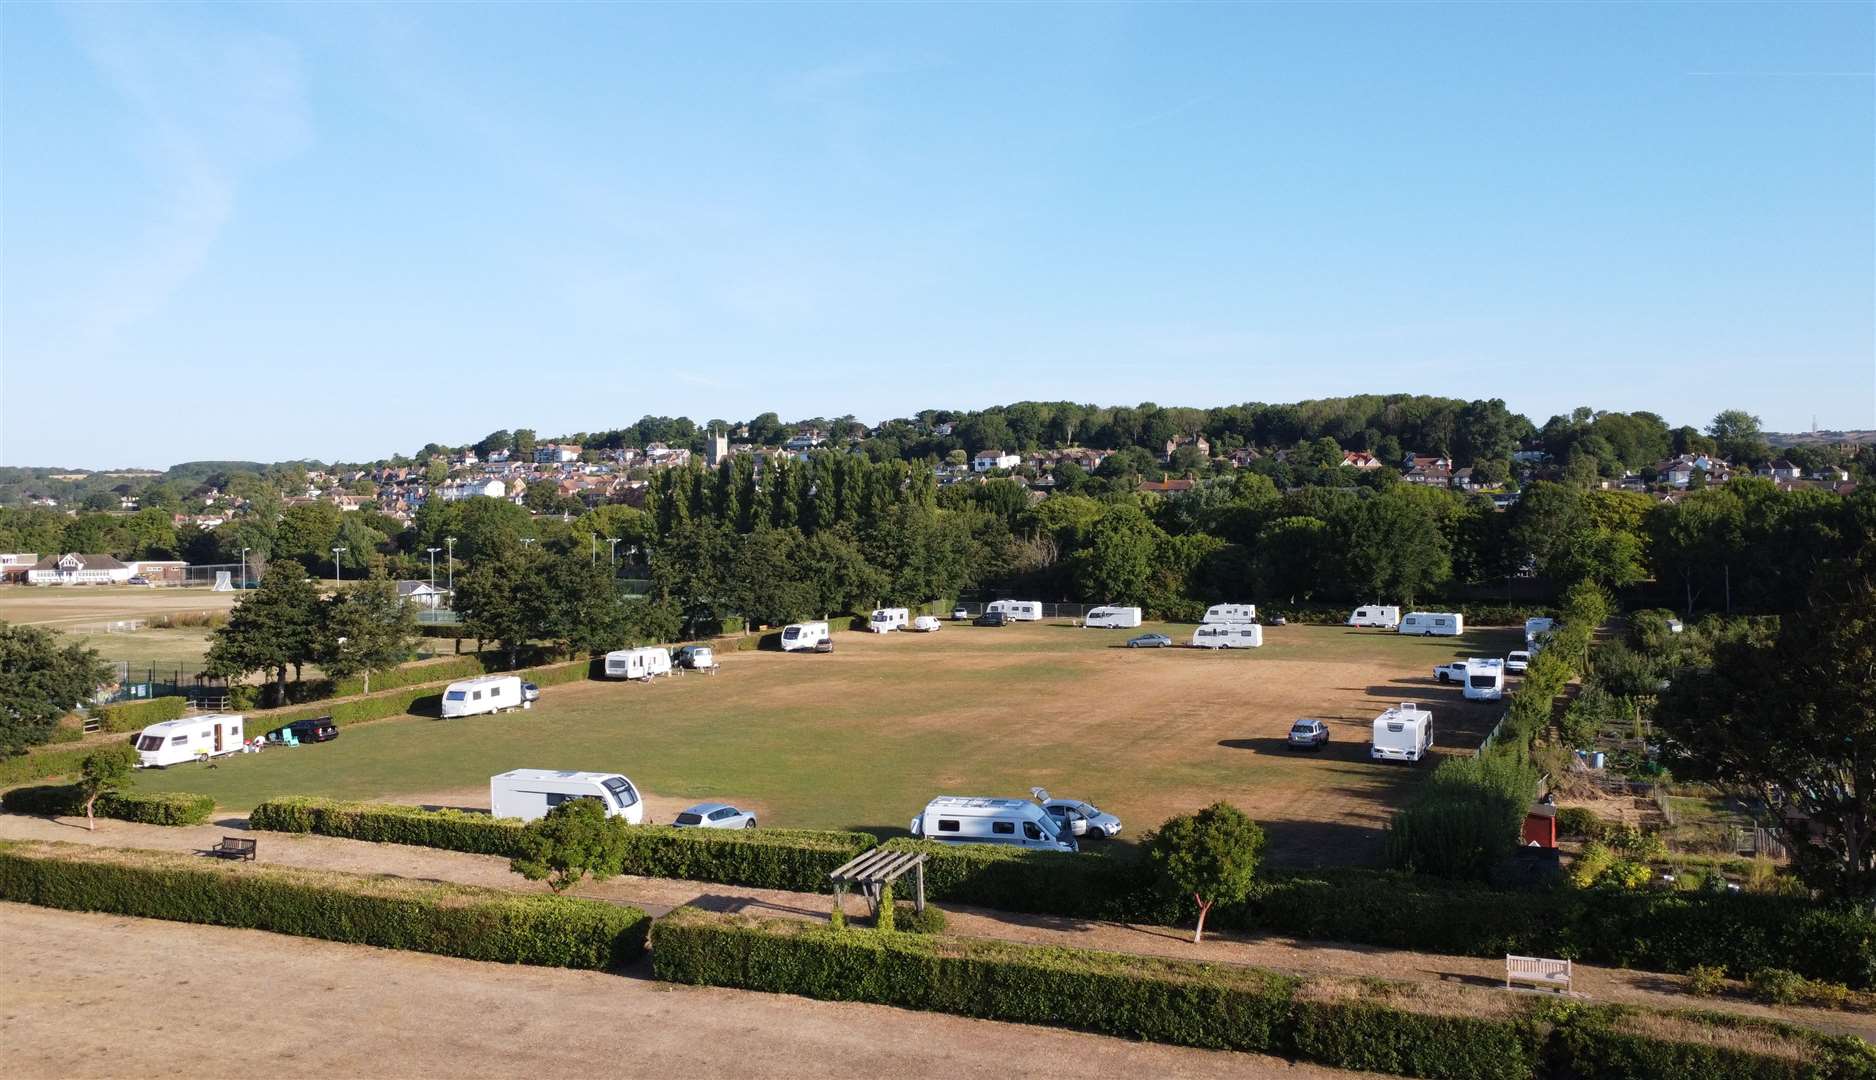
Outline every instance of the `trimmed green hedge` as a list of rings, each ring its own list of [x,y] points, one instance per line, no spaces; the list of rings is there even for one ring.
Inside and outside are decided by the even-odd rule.
[[[213,797],[186,793],[142,793],[129,791],[103,794],[93,808],[96,816],[164,826],[197,825],[208,820],[216,805]],[[44,816],[83,816],[84,796],[78,785],[46,785],[13,789],[0,794],[0,809],[8,813]]]
[[[0,843],[0,899],[60,908],[266,930],[286,934],[489,961],[605,970],[631,963],[642,954],[649,919],[643,911],[621,905],[562,897],[517,895],[500,891],[390,877],[306,871],[275,866],[221,863],[172,853],[52,844]]]
[[[130,701],[97,707],[93,712],[105,731],[116,733],[136,732],[152,724],[180,718],[187,712],[188,701],[187,697],[171,696],[138,701]]]
[[[1864,1078],[1876,1076],[1876,1052],[1859,1040],[1826,1036],[1787,1025],[1727,1016],[1580,1004],[1435,985],[1347,979],[1303,979],[1252,968],[999,942],[828,927],[791,920],[764,921],[682,907],[653,924],[653,974],[658,980],[859,1001],[1006,1021],[1072,1026],[1133,1039],[1299,1057],[1332,1066],[1419,1076],[1508,1080],[1544,1077],[1693,1079],[1719,1076]]]
[[[101,744],[89,744],[84,746],[55,749],[38,749],[24,754],[0,757],[0,787],[56,776],[77,774],[83,760]]]
[[[976,844],[956,845],[901,837],[883,845],[890,849],[926,853],[926,897],[942,901],[1012,911],[1073,917],[1173,921],[1179,913],[1176,905],[1168,912],[1167,903],[1154,888],[1155,874],[1145,859],[1122,854],[1033,851],[1007,845]]]
[[[772,829],[738,830],[683,829],[666,826],[624,826],[628,838],[622,874],[702,881],[745,887],[814,892],[827,890],[827,873],[874,845],[874,838],[864,833]],[[377,842],[399,843],[510,857],[521,854],[519,821],[471,813],[382,804],[350,804],[315,798],[279,798],[262,803],[249,814],[250,827],[267,831],[304,832]]]
[[[323,707],[248,712],[249,730],[255,734],[272,732],[298,720],[330,715],[340,725],[363,723],[405,715],[438,715],[441,690],[432,684],[382,693],[374,690],[372,696],[337,702]],[[514,672],[524,680],[540,686],[556,685],[603,677],[603,661],[579,660]],[[446,673],[430,677],[430,681],[474,677],[483,673],[479,662],[475,669],[465,674]],[[433,670],[449,665],[432,665]]]

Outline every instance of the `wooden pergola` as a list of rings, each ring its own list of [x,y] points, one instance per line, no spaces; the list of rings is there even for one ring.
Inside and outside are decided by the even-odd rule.
[[[875,848],[854,858],[830,873],[828,878],[834,887],[836,911],[841,909],[846,889],[855,888],[866,897],[871,915],[877,918],[883,889],[910,870],[914,873],[916,885],[914,900],[915,910],[922,913],[925,906],[924,853]]]

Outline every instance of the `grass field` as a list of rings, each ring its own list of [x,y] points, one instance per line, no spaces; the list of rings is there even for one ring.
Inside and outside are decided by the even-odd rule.
[[[204,588],[159,588],[124,586],[74,586],[58,587],[0,586],[0,619],[12,623],[36,624],[67,631],[120,620],[149,619],[165,614],[228,611],[241,594],[234,592],[216,593]]]
[[[655,812],[708,797],[756,809],[765,825],[902,830],[936,793],[1024,796],[1031,786],[1088,799],[1121,816],[1129,838],[1181,811],[1226,798],[1265,822],[1277,860],[1298,865],[1360,863],[1374,859],[1387,816],[1429,767],[1382,766],[1367,761],[1365,743],[1371,718],[1389,703],[1412,699],[1432,708],[1441,746],[1474,747],[1501,711],[1431,682],[1431,666],[1467,654],[1500,655],[1518,639],[1516,631],[1477,631],[1463,639],[1423,639],[1334,627],[1267,627],[1266,647],[1251,651],[1133,650],[1117,647],[1131,633],[1034,624],[992,629],[948,624],[938,635],[841,634],[835,654],[729,653],[718,676],[687,675],[650,684],[584,683],[548,688],[532,712],[449,721],[412,717],[351,728],[334,743],[228,758],[212,771],[194,765],[139,774],[139,789],[205,792],[234,812],[281,793],[486,807],[488,776],[517,767],[611,770],[633,777]],[[1289,723],[1301,715],[1328,720],[1334,740],[1322,753],[1294,753],[1282,745]],[[1175,640],[1189,638],[1190,627],[1171,627]]]

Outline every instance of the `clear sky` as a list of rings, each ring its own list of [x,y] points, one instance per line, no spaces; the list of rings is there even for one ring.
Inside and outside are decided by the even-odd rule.
[[[0,36],[0,463],[104,467],[207,458],[371,458],[525,425],[547,434],[621,426],[644,414],[882,417],[1027,399],[1206,405],[1387,391],[1502,398],[1537,421],[1575,406],[1654,410],[1681,424],[1745,406],[1776,430],[1876,425],[1876,7],[1859,4],[1073,5],[4,5]]]

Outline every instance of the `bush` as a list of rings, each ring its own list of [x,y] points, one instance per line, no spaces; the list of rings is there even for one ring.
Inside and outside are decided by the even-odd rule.
[[[207,821],[215,807],[214,799],[205,795],[178,793],[143,794],[132,792],[112,792],[101,795],[93,810],[97,816],[148,824],[172,826],[196,825]],[[83,790],[75,784],[15,788],[0,794],[0,808],[9,813],[50,817],[83,815]]]
[[[929,904],[921,911],[916,910],[910,901],[901,901],[896,904],[892,928],[902,933],[925,934],[943,934],[947,925],[947,918],[943,910]]]
[[[1856,1039],[1826,1036],[1781,1024],[1739,1018],[1575,1003],[1381,980],[1303,979],[1252,968],[1010,943],[858,930],[832,930],[793,920],[763,920],[680,908],[653,924],[653,975],[657,980],[795,994],[827,1000],[860,1001],[1004,1021],[1072,1026],[1132,1039],[1288,1056],[1340,1067],[1427,1077],[1528,1079],[1540,1074],[1581,1077],[1656,1077],[1672,1080],[1717,1076],[1876,1076],[1876,1053]]]
[[[1689,993],[1698,996],[1713,996],[1722,992],[1725,988],[1725,968],[1720,965],[1694,965],[1689,971],[1686,978],[1686,986]]]
[[[1386,846],[1390,863],[1397,869],[1480,880],[1515,848],[1538,780],[1535,769],[1519,757],[1493,754],[1469,758],[1449,758],[1442,761],[1406,808],[1396,814],[1389,827]]]
[[[642,911],[621,905],[557,897],[531,896],[401,878],[306,871],[274,866],[219,863],[171,853],[48,844],[0,843],[0,899],[58,908],[257,929],[316,938],[489,961],[591,969],[617,968],[641,956],[649,920]]]
[[[1559,809],[1557,815],[1559,837],[1592,840],[1604,840],[1610,827],[1609,822],[1585,807],[1565,807]]]
[[[932,841],[900,838],[883,845],[891,850],[924,852],[927,896],[941,901],[1020,912],[1077,917],[1137,919],[1171,923],[1184,911],[1178,901],[1169,901],[1155,889],[1156,871],[1145,859],[1134,853],[1079,853],[1028,851],[1010,846],[982,844],[954,845]]]
[[[681,829],[668,826],[622,826],[625,830],[624,860],[618,872],[639,876],[685,879],[748,887],[810,892],[827,890],[827,873],[874,845],[874,838],[864,833],[777,829],[731,830]],[[251,828],[284,832],[306,832],[383,843],[398,843],[514,858],[523,853],[520,822],[476,813],[382,804],[351,804],[316,798],[293,797],[267,800],[248,815]]]
[[[1747,979],[1747,986],[1752,996],[1765,1003],[1779,1005],[1795,1005],[1805,997],[1805,978],[1792,970],[1780,968],[1765,968],[1752,972]]]
[[[184,697],[160,697],[150,699],[99,706],[94,711],[104,730],[115,733],[137,732],[152,724],[181,718],[187,712],[188,700]]]
[[[83,741],[85,732],[79,727],[62,724],[54,727],[49,742],[56,744],[68,744]]]

